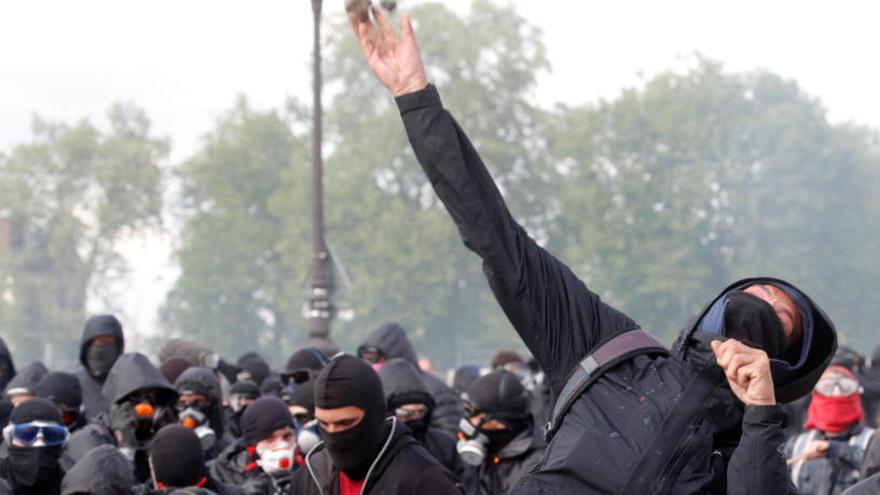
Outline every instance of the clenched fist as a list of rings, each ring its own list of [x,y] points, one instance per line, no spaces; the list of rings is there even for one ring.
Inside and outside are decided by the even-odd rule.
[[[776,401],[769,360],[765,351],[750,347],[734,339],[729,339],[723,342],[717,341],[711,341],[711,347],[715,355],[717,364],[724,370],[731,389],[740,400],[747,405],[775,405]]]

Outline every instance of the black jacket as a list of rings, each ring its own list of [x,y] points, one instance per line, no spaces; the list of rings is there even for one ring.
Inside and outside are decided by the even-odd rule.
[[[100,336],[111,336],[115,338],[120,356],[124,351],[124,335],[121,328],[115,318],[103,318],[99,317],[90,319],[87,323],[81,336],[79,357],[82,367],[76,371],[82,389],[84,412],[86,419],[90,421],[100,414],[108,411],[109,404],[102,392],[104,380],[96,378],[89,373],[86,357],[89,347],[93,339]]]
[[[538,464],[542,456],[545,446],[542,429],[539,425],[531,424],[529,428],[516,437],[496,454],[489,456],[480,466],[468,466],[468,472],[465,477],[468,482],[466,489],[467,495],[490,495],[506,493],[528,472]]]
[[[577,399],[546,450],[539,468],[522,479],[512,493],[785,493],[791,490],[784,461],[776,449],[782,445],[785,416],[779,406],[745,407],[732,395],[707,343],[694,326],[683,331],[669,355],[640,355],[609,370]],[[631,318],[600,300],[566,265],[539,246],[513,219],[489,173],[471,143],[449,113],[444,110],[435,87],[398,97],[397,101],[412,147],[430,182],[457,225],[467,247],[480,256],[491,289],[511,323],[544,370],[555,395],[559,393],[570,371],[593,349],[617,335],[640,327]],[[810,390],[836,349],[836,335],[832,325],[821,309],[804,296],[812,325],[807,331],[806,363],[779,381],[774,373],[778,398],[802,396]],[[785,283],[770,278],[739,281],[721,292],[716,301],[729,291],[756,282]]]
[[[435,401],[435,405],[432,415],[431,424],[454,435],[463,412],[459,396],[438,377],[430,373],[421,372],[425,385]],[[382,351],[386,359],[401,358],[408,361],[421,371],[418,365],[418,357],[403,328],[398,323],[388,323],[371,332],[361,345],[377,346]]]
[[[363,494],[372,494],[419,495],[423,494],[440,495],[456,495],[460,493],[452,474],[438,463],[409,433],[408,429],[397,426],[396,421],[388,430],[391,440],[387,447],[381,451],[364,486]],[[294,473],[290,495],[339,495],[339,470],[334,467],[322,443],[317,446],[307,457],[305,465]]]
[[[208,463],[208,470],[210,477],[224,483],[239,487],[242,493],[249,495],[274,495],[278,493],[283,493],[289,483],[292,474],[274,478],[262,470],[256,463],[257,457],[255,453],[249,451],[242,442],[238,441],[227,446],[215,459]]]
[[[133,466],[116,448],[110,445],[103,445],[92,450],[87,454],[67,472],[62,482],[61,495],[70,495],[84,493],[91,493],[105,495],[129,495],[134,485],[133,473]]]

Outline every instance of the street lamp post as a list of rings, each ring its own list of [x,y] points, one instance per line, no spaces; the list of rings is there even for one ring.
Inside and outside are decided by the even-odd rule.
[[[322,87],[320,37],[320,27],[322,0],[312,0],[312,6],[314,22],[313,89],[313,106],[312,159],[312,257],[310,269],[307,314],[311,343],[321,348],[334,346],[330,337],[330,323],[335,315],[335,308],[332,300],[334,291],[331,265],[332,261],[325,241],[324,230],[322,141],[322,114],[321,91]]]

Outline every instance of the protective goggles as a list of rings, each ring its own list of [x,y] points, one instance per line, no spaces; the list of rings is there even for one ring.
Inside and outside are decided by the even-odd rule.
[[[379,363],[384,358],[384,354],[378,346],[370,345],[361,345],[357,351],[358,357],[372,364]]]
[[[14,442],[29,447],[41,447],[45,446],[52,447],[64,445],[69,437],[69,433],[66,427],[50,422],[37,421],[29,423],[11,424],[4,428],[4,436],[7,442],[11,444]]]
[[[831,374],[820,379],[815,386],[814,390],[821,395],[828,397],[838,397],[851,395],[862,392],[858,382],[855,378],[842,374]]]
[[[400,420],[405,421],[409,421],[424,418],[428,411],[428,407],[422,407],[415,409],[399,407],[395,409],[395,414]]]

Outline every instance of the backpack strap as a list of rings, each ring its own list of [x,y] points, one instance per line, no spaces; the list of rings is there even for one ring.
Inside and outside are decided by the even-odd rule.
[[[570,373],[562,390],[557,398],[549,421],[544,428],[545,440],[549,443],[567,413],[578,398],[591,384],[608,370],[620,363],[642,354],[654,354],[669,355],[667,348],[660,342],[644,330],[637,328],[619,334],[597,347],[584,358]]]

